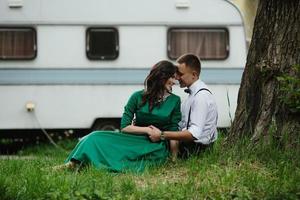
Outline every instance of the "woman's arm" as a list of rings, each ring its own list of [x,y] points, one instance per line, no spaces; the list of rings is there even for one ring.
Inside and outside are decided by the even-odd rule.
[[[124,106],[124,111],[121,122],[121,131],[123,132],[135,134],[140,135],[146,134],[149,135],[153,130],[149,127],[142,127],[136,126],[132,124],[132,121],[136,112],[138,108],[140,95],[140,92],[135,92],[129,99],[125,107]]]
[[[145,134],[149,135],[152,131],[153,130],[149,127],[141,127],[133,125],[129,125],[120,130],[123,132],[131,133],[139,135],[141,134]]]

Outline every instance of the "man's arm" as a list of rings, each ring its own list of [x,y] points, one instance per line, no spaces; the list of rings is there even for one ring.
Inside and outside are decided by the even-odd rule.
[[[149,126],[154,130],[149,135],[149,137],[153,143],[154,142],[158,141],[162,139],[162,137],[165,139],[172,140],[189,141],[193,141],[194,139],[194,138],[191,133],[187,130],[181,131],[165,131],[163,132],[161,131],[157,128],[153,126]]]
[[[183,130],[185,131],[165,131],[163,132],[164,136],[165,139],[172,140],[189,141],[193,141],[194,139],[194,138],[191,133],[187,130]]]

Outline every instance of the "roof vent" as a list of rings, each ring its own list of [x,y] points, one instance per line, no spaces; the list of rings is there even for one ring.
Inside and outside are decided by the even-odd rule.
[[[190,0],[176,0],[176,4],[175,2],[176,8],[181,9],[186,9],[190,7]]]
[[[11,8],[19,8],[23,7],[23,0],[8,0],[8,6]]]

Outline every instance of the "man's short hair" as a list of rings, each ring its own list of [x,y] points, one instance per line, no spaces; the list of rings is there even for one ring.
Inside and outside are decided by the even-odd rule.
[[[185,54],[181,56],[180,56],[177,60],[176,62],[180,64],[184,64],[183,63],[188,67],[193,70],[195,70],[198,74],[199,75],[200,75],[201,69],[201,64],[200,60],[196,55],[192,54]]]

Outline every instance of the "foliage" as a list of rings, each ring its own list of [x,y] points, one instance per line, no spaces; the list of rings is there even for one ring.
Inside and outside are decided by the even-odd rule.
[[[160,167],[148,169],[143,174],[121,173],[113,173],[88,167],[79,172],[64,171],[60,172],[52,171],[51,166],[62,163],[68,153],[66,153],[48,145],[43,145],[32,147],[21,152],[16,159],[9,158],[0,160],[0,189],[1,199],[79,199],[300,199],[300,188],[299,184],[300,177],[299,152],[294,149],[283,151],[272,144],[268,146],[264,144],[253,147],[248,138],[237,140],[235,145],[229,147],[224,144],[224,138],[220,138],[211,150],[205,152],[197,157],[192,157],[187,160],[171,161]],[[69,141],[65,146],[72,146]],[[73,145],[78,142],[74,140]]]
[[[278,77],[277,78],[280,84],[280,88],[278,89],[283,93],[280,97],[281,101],[288,107],[291,112],[295,113],[299,113],[300,111],[300,65],[296,65],[292,66],[292,74],[294,75],[286,74],[282,75]]]

